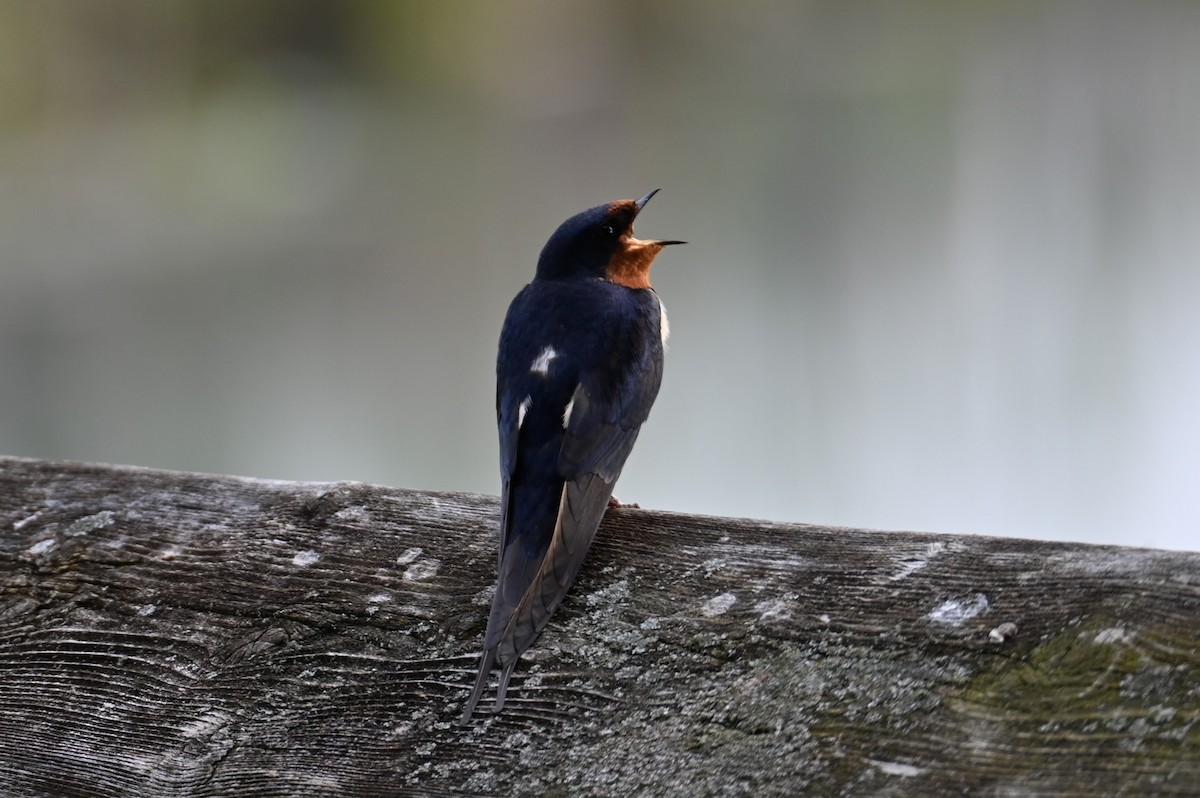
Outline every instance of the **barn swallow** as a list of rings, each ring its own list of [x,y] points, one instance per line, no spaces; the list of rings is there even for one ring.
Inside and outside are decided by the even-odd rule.
[[[649,280],[650,265],[663,248],[683,241],[634,239],[634,220],[657,189],[638,200],[619,200],[581,212],[562,223],[546,243],[538,259],[534,280],[517,293],[508,310],[499,341],[496,400],[502,489],[497,586],[487,626],[481,668],[459,723],[467,724],[497,663],[501,668],[494,711],[503,708],[507,686],[519,657],[537,639],[575,580],[611,498],[613,488],[659,390],[668,330],[667,314]]]

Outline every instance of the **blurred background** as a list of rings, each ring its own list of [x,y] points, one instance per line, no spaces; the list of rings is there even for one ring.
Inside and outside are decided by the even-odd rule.
[[[880,528],[977,533],[1200,549],[1200,2],[1135,2],[796,2],[318,2],[311,0],[0,0],[0,453],[303,480],[359,480],[423,489],[498,492],[493,400],[495,343],[508,301],[530,277],[541,245],[562,219],[589,206],[663,187],[638,224],[639,235],[690,241],[660,256],[652,277],[670,312],[673,332],[662,392],[616,493],[649,508]]]

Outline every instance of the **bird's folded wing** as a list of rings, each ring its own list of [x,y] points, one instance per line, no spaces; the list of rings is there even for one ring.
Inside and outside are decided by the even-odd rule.
[[[586,474],[578,480],[565,483],[557,522],[552,541],[539,570],[509,623],[499,648],[499,660],[503,665],[511,662],[530,646],[544,628],[575,580],[612,494],[613,484],[594,474]]]
[[[572,395],[563,418],[565,428],[557,463],[558,476],[564,480],[552,536],[539,566],[501,636],[497,658],[502,666],[510,666],[537,638],[575,580],[603,516],[615,484],[630,453],[657,394],[662,375],[662,354],[658,329],[637,330],[618,351],[638,355],[623,362],[616,375],[609,369],[583,375]]]

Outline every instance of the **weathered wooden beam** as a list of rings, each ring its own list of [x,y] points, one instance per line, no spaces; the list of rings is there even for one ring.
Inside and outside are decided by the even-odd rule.
[[[1162,795],[1200,792],[1200,554],[1010,539],[865,531],[623,509],[610,512],[578,584],[516,675],[504,713],[481,713],[468,729],[452,725],[473,680],[494,571],[496,502],[492,497],[408,491],[361,484],[300,484],[94,465],[0,458],[0,792],[7,796],[401,795],[446,793],[572,795],[945,795]]]

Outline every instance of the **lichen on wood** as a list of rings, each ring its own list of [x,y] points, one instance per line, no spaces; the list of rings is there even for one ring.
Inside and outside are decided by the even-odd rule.
[[[481,713],[467,729],[452,724],[472,683],[495,567],[495,498],[349,484],[304,484],[8,458],[0,460],[0,783],[6,796],[128,796],[496,794],[564,795],[1181,794],[1200,794],[1200,554],[994,538],[867,531],[622,509],[611,510],[577,585],[519,669],[503,714]]]

